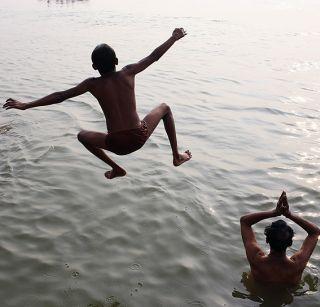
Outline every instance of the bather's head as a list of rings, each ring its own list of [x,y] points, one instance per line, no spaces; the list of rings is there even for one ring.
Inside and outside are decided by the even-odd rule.
[[[270,245],[271,249],[272,250],[278,252],[285,252],[287,248],[291,246],[292,244],[292,239],[294,235],[294,233],[293,229],[289,226],[288,226],[286,222],[282,220],[278,220],[265,228],[264,234],[266,235],[266,242]]]
[[[117,58],[114,50],[109,45],[105,44],[100,44],[95,47],[95,48],[92,53],[91,57],[92,61],[92,67],[96,70],[98,70],[100,74],[103,74],[115,71],[115,67],[118,63],[118,59]]]

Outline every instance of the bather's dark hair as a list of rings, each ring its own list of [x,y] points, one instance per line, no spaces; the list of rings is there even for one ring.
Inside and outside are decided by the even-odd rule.
[[[275,251],[282,252],[286,251],[287,247],[291,246],[292,244],[292,239],[294,235],[294,233],[293,229],[289,226],[288,226],[286,222],[282,220],[278,220],[265,228],[264,234],[266,235],[266,242],[270,244],[271,249]]]
[[[100,44],[95,47],[95,48],[92,53],[91,57],[93,65],[93,68],[98,70],[101,73],[106,73],[111,72],[115,70],[115,66],[118,64],[118,60],[115,53],[114,49],[109,46],[110,45],[104,44]]]

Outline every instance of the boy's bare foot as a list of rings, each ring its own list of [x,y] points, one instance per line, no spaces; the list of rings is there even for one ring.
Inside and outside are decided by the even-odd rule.
[[[183,152],[185,153],[179,154],[178,158],[174,158],[173,161],[173,165],[177,167],[178,166],[182,164],[187,161],[189,161],[192,157],[192,155],[190,151],[188,149],[187,151]]]
[[[114,168],[110,171],[105,172],[105,177],[108,179],[112,179],[116,177],[121,177],[126,175],[126,171],[124,169],[120,168]]]

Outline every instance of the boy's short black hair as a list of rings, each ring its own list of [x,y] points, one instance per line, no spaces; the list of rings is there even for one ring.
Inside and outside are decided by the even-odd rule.
[[[105,73],[110,72],[115,70],[115,66],[116,66],[118,62],[114,49],[112,48],[108,45],[104,43],[96,46],[92,53],[91,57],[94,68],[99,70],[100,73]]]
[[[291,246],[292,244],[292,239],[294,235],[294,231],[293,230],[286,222],[282,220],[278,220],[265,228],[264,234],[266,235],[266,242],[270,244],[271,249],[280,252],[286,251],[287,247]]]

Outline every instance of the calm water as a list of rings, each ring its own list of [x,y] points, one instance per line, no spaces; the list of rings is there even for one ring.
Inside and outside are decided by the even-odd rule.
[[[129,172],[126,178],[108,181],[104,178],[105,165],[86,151],[75,137],[80,129],[105,131],[104,117],[96,101],[89,95],[80,96],[58,105],[21,112],[0,110],[0,193],[1,199],[0,222],[0,306],[28,307],[71,306],[185,307],[192,306],[319,306],[320,249],[318,244],[306,270],[299,289],[263,289],[248,279],[247,274],[249,270],[239,233],[239,217],[248,212],[271,209],[283,189],[287,190],[293,210],[319,224],[320,182],[319,111],[320,83],[320,42],[319,1],[273,0],[203,1],[152,1],[142,0],[112,1],[16,1],[2,0],[0,6],[1,63],[0,88],[1,102],[10,97],[28,101],[71,86],[97,73],[91,69],[90,54],[97,43],[108,42],[117,52],[121,66],[139,60],[168,38],[174,26],[184,26],[188,31],[188,36],[179,42],[157,63],[137,77],[137,93],[138,109],[141,116],[162,101],[170,104],[174,113],[181,149],[191,149],[194,160],[176,169],[172,167],[169,144],[162,124],[142,150],[129,156],[114,158]],[[299,227],[293,226],[296,232],[295,241],[289,252],[295,252],[302,244],[305,234]],[[255,227],[260,244],[267,249],[262,232],[269,221],[263,221]]]

